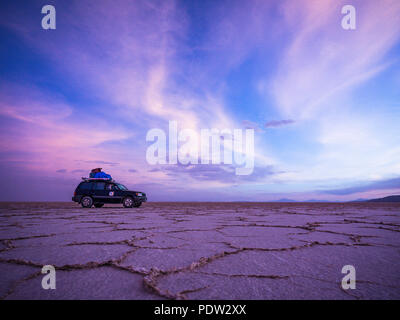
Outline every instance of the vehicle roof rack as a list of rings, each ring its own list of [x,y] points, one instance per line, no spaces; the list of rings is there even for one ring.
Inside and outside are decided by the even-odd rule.
[[[92,178],[82,177],[82,180],[87,181],[101,181],[116,182],[112,179],[106,178]]]

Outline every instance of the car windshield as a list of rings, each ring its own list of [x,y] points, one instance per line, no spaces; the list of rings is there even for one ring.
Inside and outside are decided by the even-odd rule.
[[[117,184],[118,188],[121,190],[128,190],[125,186],[121,184]]]

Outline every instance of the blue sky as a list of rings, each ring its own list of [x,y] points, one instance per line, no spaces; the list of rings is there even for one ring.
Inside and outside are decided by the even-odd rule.
[[[68,200],[76,184],[91,168],[100,166],[117,180],[148,193],[150,200],[170,201],[264,201],[288,198],[299,200],[317,199],[342,200],[377,197],[400,193],[400,67],[400,3],[394,0],[374,1],[309,0],[257,1],[54,1],[5,1],[0,3],[0,137],[0,173],[7,184],[0,196],[0,200]],[[188,166],[179,165],[153,166],[146,162],[146,133],[153,128],[168,129],[168,121],[177,121],[180,129],[231,128],[255,128],[255,169],[251,176],[235,176],[228,165]],[[56,30],[41,29],[41,7],[51,3],[56,9]],[[341,7],[350,3],[356,8],[357,30],[343,30]]]

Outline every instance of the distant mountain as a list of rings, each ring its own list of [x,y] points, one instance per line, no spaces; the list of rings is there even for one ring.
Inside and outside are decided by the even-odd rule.
[[[361,198],[358,199],[350,201],[351,202],[364,202],[369,201],[369,199]]]
[[[281,199],[273,201],[275,202],[297,202],[297,201],[292,199],[283,198]]]
[[[389,196],[381,198],[367,200],[367,202],[400,202],[400,195],[391,195],[393,196]]]
[[[298,203],[305,202],[318,202],[316,203],[321,202],[319,203],[326,202],[334,202],[336,201],[322,200],[315,199],[303,200],[299,201],[291,199],[286,198],[282,198],[282,199],[271,201],[274,202],[300,202]]]

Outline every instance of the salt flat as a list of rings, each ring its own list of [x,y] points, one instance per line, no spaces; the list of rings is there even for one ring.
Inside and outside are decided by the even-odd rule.
[[[385,203],[152,203],[146,203],[140,208],[130,209],[114,206],[100,208],[84,209],[73,203],[0,203],[0,298],[5,299],[400,299],[400,205]],[[341,281],[344,276],[341,272],[343,265],[353,265],[356,270],[356,290],[342,290]],[[53,265],[56,270],[56,290],[44,290],[41,285],[43,265]]]

